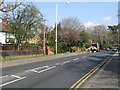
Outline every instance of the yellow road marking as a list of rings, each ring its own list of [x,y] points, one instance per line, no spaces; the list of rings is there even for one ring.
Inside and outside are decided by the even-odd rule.
[[[88,78],[95,72],[106,62],[106,60],[108,60],[109,59],[109,57],[103,60],[103,61],[96,66],[89,72],[82,77],[82,78],[79,79],[76,83],[74,83],[69,89],[69,90],[72,90],[73,88],[75,88],[75,85],[77,89],[78,87],[80,87],[80,86],[83,82],[85,82],[85,80],[87,80],[87,78]],[[73,89],[76,90],[76,89]],[[91,73],[91,74],[90,73]],[[90,75],[89,74],[90,74]],[[82,81],[82,82],[81,82]]]
[[[98,70],[105,62],[104,62],[99,65],[101,66],[99,66],[90,74],[83,80],[81,80],[83,81],[79,83],[74,90],[75,90],[81,86],[86,80]]]

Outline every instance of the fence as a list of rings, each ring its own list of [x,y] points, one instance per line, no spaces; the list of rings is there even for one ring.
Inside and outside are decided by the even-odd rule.
[[[1,45],[0,52],[0,53],[3,58],[4,59],[16,57],[23,57],[37,55],[42,55],[43,53],[43,49],[41,47],[32,45],[28,46],[24,46],[20,49],[22,50],[17,50],[17,47],[14,45]]]
[[[35,55],[42,55],[43,54],[43,50],[41,49],[37,50],[0,50],[0,52],[2,56],[4,59],[8,58],[19,57],[23,57]]]

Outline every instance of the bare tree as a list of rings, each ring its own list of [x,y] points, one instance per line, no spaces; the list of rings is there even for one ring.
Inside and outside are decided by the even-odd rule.
[[[81,41],[80,40],[80,38],[79,31],[77,31],[73,29],[65,27],[63,29],[58,31],[58,38],[59,42],[61,42],[69,46],[76,46],[77,42]]]
[[[64,27],[70,28],[76,30],[80,30],[82,26],[78,18],[72,17],[68,17],[70,18],[65,18],[63,19],[61,25],[62,23],[63,28]]]
[[[105,41],[106,43],[107,38],[106,40],[107,37],[106,36],[108,31],[107,30],[106,26],[100,25],[96,26],[95,25],[92,32],[91,30],[91,35],[92,41],[96,43],[103,44]]]
[[[0,11],[3,12],[7,12],[11,11],[15,9],[19,6],[23,4],[21,3],[19,3],[18,0],[15,0],[17,1],[13,3],[15,4],[11,3],[5,3],[5,0],[1,0],[0,3]]]

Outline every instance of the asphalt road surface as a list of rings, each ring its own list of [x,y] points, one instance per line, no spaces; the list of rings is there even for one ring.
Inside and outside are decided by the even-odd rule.
[[[33,63],[30,63],[22,65],[7,67],[2,68],[2,76],[0,76],[1,81],[2,79],[2,85],[1,83],[0,87],[5,88],[69,88],[77,81],[103,60],[108,57],[110,57],[116,52],[108,51],[100,51],[102,52],[90,53],[86,53],[80,54],[73,56],[66,57],[53,60],[46,61],[42,61]]]

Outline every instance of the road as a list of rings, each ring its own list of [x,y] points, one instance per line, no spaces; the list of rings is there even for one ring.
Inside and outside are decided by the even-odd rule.
[[[0,87],[5,88],[69,88],[77,81],[92,69],[103,60],[107,58],[107,57],[111,57],[115,52],[109,51],[100,51],[102,52],[94,53],[89,53],[77,54],[73,56],[65,57],[53,60],[45,61],[41,61],[32,63],[24,64],[16,66],[6,67],[2,68],[2,75],[0,78],[2,81],[2,85],[1,83]]]

